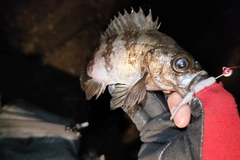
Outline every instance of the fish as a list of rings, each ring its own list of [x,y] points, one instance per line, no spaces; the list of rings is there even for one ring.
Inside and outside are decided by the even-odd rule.
[[[89,100],[96,95],[96,99],[103,93],[107,87],[112,97],[110,101],[110,108],[115,109],[120,107],[125,108],[131,108],[142,101],[146,96],[146,91],[175,91],[183,97],[189,97],[184,99],[182,103],[187,103],[193,94],[193,87],[200,82],[208,77],[208,73],[204,70],[198,62],[171,37],[159,31],[158,31],[160,24],[157,17],[156,20],[153,20],[151,9],[147,15],[145,15],[141,7],[137,13],[133,8],[129,14],[124,8],[124,14],[118,12],[118,16],[113,18],[109,24],[105,32],[101,33],[99,46],[95,51],[92,58],[87,61],[82,69],[80,78],[82,91],[85,91],[86,99]]]

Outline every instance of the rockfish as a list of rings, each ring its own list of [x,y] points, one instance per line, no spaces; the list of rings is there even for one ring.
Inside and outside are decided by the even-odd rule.
[[[138,12],[136,12],[132,9],[131,14],[124,10],[124,14],[118,13],[119,15],[112,20],[105,32],[101,34],[100,43],[99,47],[96,50],[92,59],[86,65],[82,72],[80,79],[82,88],[85,92],[87,101],[96,95],[96,99],[102,94],[107,86],[112,97],[110,104],[112,109],[119,107],[126,107],[130,108],[144,99],[147,90],[152,91],[161,90],[176,91],[184,98],[189,92],[193,94],[193,86],[208,76],[207,72],[203,70],[198,62],[194,60],[190,54],[182,48],[170,37],[158,31],[159,25],[158,18],[153,22],[151,11],[151,9],[146,17],[141,8],[140,7]],[[188,103],[190,100],[186,97],[184,102]]]

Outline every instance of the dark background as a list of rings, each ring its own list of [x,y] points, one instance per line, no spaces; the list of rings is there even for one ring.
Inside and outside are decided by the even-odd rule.
[[[0,5],[0,41],[0,91],[2,94],[2,104],[7,103],[19,98],[41,107],[48,111],[62,116],[66,118],[70,118],[79,123],[89,121],[90,126],[83,131],[83,135],[81,143],[81,153],[85,154],[91,149],[95,150],[97,154],[105,154],[107,159],[123,159],[130,160],[135,159],[141,143],[139,142],[138,132],[135,127],[121,109],[110,111],[109,106],[110,96],[106,93],[100,96],[99,100],[94,100],[86,101],[84,93],[80,88],[79,78],[81,65],[85,57],[92,54],[97,46],[99,41],[100,32],[105,30],[110,20],[119,12],[123,13],[123,9],[130,11],[132,7],[137,10],[141,6],[145,12],[151,9],[155,19],[158,15],[161,25],[159,31],[171,36],[174,39],[194,57],[210,75],[215,77],[221,74],[223,66],[236,66],[240,65],[240,1],[234,0],[223,0],[215,1],[211,0],[185,1],[183,2],[171,0],[166,1],[142,0],[91,0],[87,1],[81,0],[45,0],[41,1],[35,0],[1,0]],[[223,77],[217,81],[222,81],[226,89],[233,94],[238,105],[240,102],[240,90],[239,88],[240,68],[238,69],[233,69],[233,75],[228,78]]]

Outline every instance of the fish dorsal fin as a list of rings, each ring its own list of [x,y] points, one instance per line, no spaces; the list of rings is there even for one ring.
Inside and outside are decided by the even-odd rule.
[[[115,35],[120,35],[125,32],[127,31],[131,31],[150,30],[156,30],[159,28],[158,19],[158,18],[154,21],[153,22],[152,17],[151,10],[149,10],[149,13],[146,17],[141,8],[139,8],[139,12],[136,13],[132,7],[132,10],[130,14],[125,10],[123,16],[119,11],[118,13],[118,17],[114,17],[113,21],[112,19],[106,30],[101,36],[101,40],[111,37]]]

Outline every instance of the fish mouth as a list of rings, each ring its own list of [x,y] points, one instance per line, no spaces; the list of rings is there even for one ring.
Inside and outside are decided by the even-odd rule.
[[[207,72],[203,70],[200,71],[195,74],[189,74],[182,76],[178,77],[178,79],[179,85],[174,87],[175,91],[176,91],[183,97],[189,92],[191,92],[194,86],[201,81],[209,77]]]
[[[198,72],[186,87],[187,92],[188,91],[191,91],[192,89],[196,84],[209,77],[207,72],[203,70],[199,72]]]

